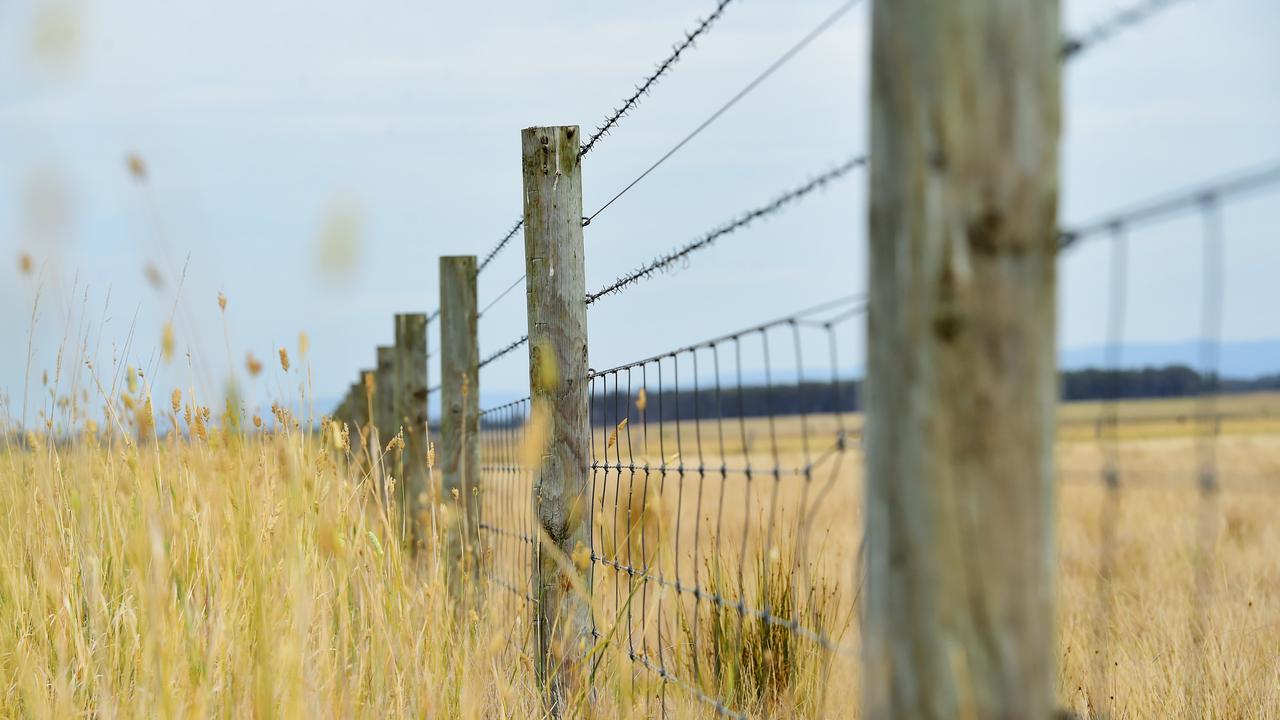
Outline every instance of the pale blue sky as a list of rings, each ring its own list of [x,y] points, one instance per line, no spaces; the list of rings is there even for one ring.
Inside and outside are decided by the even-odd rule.
[[[712,3],[589,4],[459,3],[205,2],[0,2],[0,338],[0,390],[20,405],[33,297],[43,287],[31,375],[54,368],[63,336],[89,326],[100,368],[121,355],[137,310],[130,362],[151,367],[185,257],[191,262],[174,319],[179,347],[196,358],[161,370],[155,384],[220,388],[230,365],[242,377],[246,351],[267,362],[268,372],[245,386],[254,403],[294,393],[303,376],[280,374],[273,349],[308,332],[314,393],[334,398],[392,335],[392,312],[435,308],[437,256],[486,252],[520,214],[519,129],[532,124],[597,124]],[[1189,0],[1073,62],[1065,71],[1062,220],[1064,224],[1251,165],[1280,160],[1280,6],[1272,0]],[[587,228],[588,286],[593,288],[866,148],[867,8],[861,6]],[[677,272],[593,305],[590,315],[592,366],[608,367],[865,288],[864,177],[859,173],[768,222],[727,239]],[[594,209],[840,3],[746,0],[731,4],[719,24],[584,162],[585,206]],[[1192,216],[1134,233],[1128,339],[1137,342],[1184,341],[1199,333],[1198,223]],[[1279,194],[1229,205],[1225,340],[1276,338]],[[1104,336],[1106,249],[1098,242],[1075,250],[1061,265],[1061,345],[1097,345]],[[479,330],[482,356],[524,332],[523,295],[515,291],[484,317]],[[520,275],[523,262],[518,241],[480,277],[480,304],[484,305]],[[325,231],[352,221],[358,230],[354,261],[326,267],[319,259]],[[481,388],[490,399],[524,388],[523,360],[510,358],[485,370]],[[1070,0],[1064,3],[1064,28],[1078,30],[1126,4],[1110,0]],[[125,170],[131,151],[146,159],[150,178],[140,187]],[[33,256],[37,270],[24,278],[16,269],[21,253]],[[215,300],[220,290],[228,297],[226,337]],[[147,264],[161,270],[163,290],[147,284]]]

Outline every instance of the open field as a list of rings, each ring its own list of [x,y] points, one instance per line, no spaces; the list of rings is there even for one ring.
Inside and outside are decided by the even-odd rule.
[[[415,558],[400,549],[372,479],[353,474],[344,449],[329,438],[291,432],[240,436],[211,427],[205,441],[170,438],[139,445],[108,438],[65,447],[8,448],[0,460],[0,717],[539,717],[527,650],[528,627],[510,593],[493,588],[487,602],[456,611],[430,547]],[[1195,491],[1200,425],[1164,418],[1195,412],[1189,403],[1137,402],[1120,405],[1120,489],[1109,496],[1100,479],[1103,454],[1087,427],[1097,407],[1066,405],[1059,447],[1059,639],[1061,702],[1085,717],[1110,702],[1113,717],[1276,717],[1280,711],[1280,435],[1262,420],[1226,420],[1214,445],[1223,491],[1207,505]],[[814,483],[807,491],[796,469],[807,465],[798,418],[776,423],[776,458],[761,420],[744,423],[736,441],[703,443],[706,464],[784,469],[744,483],[740,474],[695,476],[691,450],[661,458],[636,438],[597,429],[597,453],[623,453],[624,464],[687,465],[683,481],[673,474],[660,492],[636,484],[645,474],[616,469],[596,471],[593,508],[599,557],[629,567],[648,561],[671,578],[731,597],[744,558],[743,584],[753,605],[765,576],[825,590],[820,613],[804,614],[816,601],[796,597],[795,616],[837,646],[831,657],[802,637],[786,647],[794,665],[773,695],[708,668],[717,640],[707,629],[725,625],[712,602],[692,603],[632,575],[593,565],[597,614],[605,639],[594,707],[600,717],[657,715],[662,700],[677,718],[708,715],[711,707],[635,668],[626,652],[658,652],[680,680],[723,690],[730,681],[757,714],[856,717],[858,690],[856,606],[862,458],[856,442],[829,456],[835,418],[806,418]],[[1099,577],[1105,514],[1114,529],[1111,610],[1103,603]],[[1276,418],[1277,395],[1224,398],[1217,408]],[[1208,584],[1196,590],[1197,551],[1208,547]],[[523,555],[496,553],[505,573],[519,573]],[[424,519],[437,528],[449,521],[447,509]],[[1199,617],[1206,631],[1199,650],[1194,640]],[[769,655],[741,656],[762,667]],[[736,636],[738,648],[760,639]],[[840,419],[852,431],[861,418]]]

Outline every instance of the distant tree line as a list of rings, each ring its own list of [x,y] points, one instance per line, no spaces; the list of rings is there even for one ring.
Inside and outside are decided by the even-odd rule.
[[[656,392],[648,392],[644,418],[651,422],[729,417],[758,417],[857,411],[863,409],[863,380],[843,380],[837,382],[720,388]],[[1156,368],[1113,370],[1091,368],[1060,373],[1061,398],[1068,401],[1116,398],[1125,399],[1193,396],[1204,392],[1237,393],[1280,390],[1280,373],[1251,379],[1231,379],[1204,374],[1182,364]],[[636,396],[611,392],[595,395],[591,401],[591,418],[597,425],[615,425],[625,417],[634,424],[642,418],[635,408]]]
[[[1086,369],[1061,373],[1062,396],[1064,400],[1078,400],[1180,397],[1196,395],[1205,392],[1237,393],[1272,390],[1280,390],[1280,374],[1267,375],[1253,379],[1237,379],[1221,378],[1214,374],[1202,374],[1187,366],[1172,365],[1167,367],[1126,370]]]

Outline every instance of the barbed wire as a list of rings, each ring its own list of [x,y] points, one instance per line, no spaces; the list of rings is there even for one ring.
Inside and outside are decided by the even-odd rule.
[[[614,109],[604,123],[597,127],[588,140],[581,147],[577,157],[582,158],[592,150],[596,144],[616,126],[620,120],[636,107],[641,97],[649,92],[654,84],[675,65],[683,53],[694,45],[695,40],[706,33],[721,16],[725,8],[732,0],[719,0],[714,11],[706,18],[699,21],[694,30],[686,33],[684,39],[675,45],[671,54],[658,64],[654,72],[648,76],[635,88],[635,92],[625,100],[620,107]]]
[[[833,25],[861,0],[848,0],[790,48],[683,138],[593,213],[585,219],[583,224],[587,225],[626,193],[640,182],[762,83]]]
[[[1154,221],[1177,213],[1212,200],[1238,196],[1280,185],[1280,161],[1267,166],[1226,176],[1183,191],[1141,203],[1059,232],[1059,252],[1069,249],[1084,238],[1112,231],[1118,227],[1129,227]]]
[[[644,80],[619,108],[615,108],[610,116],[593,133],[586,143],[581,146],[578,157],[581,158],[591,151],[600,140],[617,126],[618,122],[638,104],[640,98],[651,90],[654,84],[673,67],[683,53],[692,46],[697,38],[707,33],[711,27],[722,15],[725,8],[732,0],[720,0],[715,9],[708,17],[700,22],[694,30],[685,34],[685,38],[674,46],[672,54],[662,61],[653,73]],[[509,243],[523,225],[523,217],[515,222],[511,228],[484,257],[477,268],[477,273],[482,272],[489,264]]]
[[[511,228],[501,240],[488,252],[480,263],[477,268],[477,274],[483,271],[486,267],[509,243],[516,234],[523,226],[524,220],[521,218],[513,224]]]
[[[855,169],[864,166],[867,160],[865,156],[854,156],[833,169],[816,176],[802,185],[778,196],[765,205],[745,212],[735,219],[678,248],[659,256],[649,263],[616,279],[596,292],[587,294],[587,305],[609,294],[618,292],[669,267],[698,250],[704,249],[723,237],[747,226],[755,221],[772,215],[809,194],[846,175]]]
[[[494,361],[508,354],[528,342],[528,336],[524,335],[479,362],[478,368],[482,368]]]
[[[1079,55],[1087,49],[1110,39],[1130,28],[1143,24],[1164,10],[1184,0],[1146,0],[1124,8],[1115,14],[1095,24],[1088,29],[1064,40],[1060,53],[1065,61]]]

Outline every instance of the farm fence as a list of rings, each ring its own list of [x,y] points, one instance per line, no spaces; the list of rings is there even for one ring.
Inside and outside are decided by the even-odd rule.
[[[484,256],[468,258],[469,277],[442,289],[440,310],[397,316],[397,343],[354,383],[333,418],[356,429],[372,460],[402,431],[413,443],[390,474],[403,479],[406,532],[412,533],[421,498],[461,502],[475,533],[458,540],[457,560],[494,588],[492,619],[508,621],[510,642],[533,661],[555,713],[600,691],[589,684],[603,662],[627,669],[634,699],[647,715],[668,715],[691,703],[729,717],[749,717],[786,707],[788,713],[818,716],[859,701],[859,673],[868,652],[858,619],[866,611],[865,584],[882,579],[869,543],[863,474],[867,403],[857,342],[875,296],[849,295],[760,324],[603,370],[589,368],[588,308],[691,261],[691,257],[867,168],[867,155],[853,156],[592,291],[584,287],[583,235],[590,223],[857,5],[845,2],[592,214],[581,213],[581,164],[694,45],[721,22],[732,0],[720,0],[596,130],[583,139],[575,127],[531,128],[524,131],[525,213]],[[1090,701],[1103,718],[1114,713],[1109,698],[1121,499],[1129,483],[1120,459],[1120,406],[1130,249],[1140,229],[1188,215],[1201,218],[1202,258],[1200,387],[1192,422],[1197,432],[1197,534],[1190,629],[1197,654],[1183,676],[1193,708],[1203,703],[1204,654],[1221,481],[1217,443],[1224,416],[1216,406],[1226,252],[1225,206],[1240,197],[1280,189],[1280,165],[1219,179],[1057,231],[1058,264],[1091,239],[1109,243],[1104,381],[1109,389],[1095,417],[1086,418],[1102,459],[1099,483],[1106,495],[1099,522]],[[1065,63],[1157,16],[1167,2],[1141,2],[1065,41],[1054,56]],[[486,356],[477,353],[476,326],[488,311],[524,284],[530,324]],[[512,358],[526,347],[531,395],[480,410],[483,370]],[[481,307],[476,301],[477,278],[524,231],[527,270]],[[427,488],[427,428],[440,428],[446,491]],[[442,338],[438,352],[453,357],[437,385],[427,383],[428,333]],[[432,398],[440,398],[440,415],[427,422]],[[561,141],[577,144],[567,159],[557,152]]]

